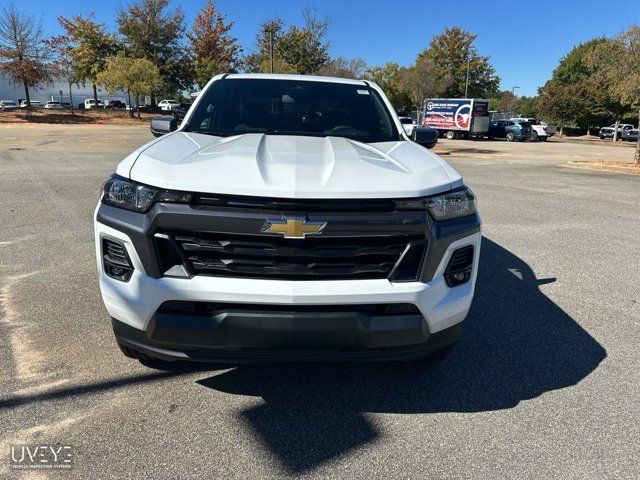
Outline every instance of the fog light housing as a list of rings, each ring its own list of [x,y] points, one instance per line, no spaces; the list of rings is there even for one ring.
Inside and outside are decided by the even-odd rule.
[[[125,247],[122,242],[110,239],[104,238],[102,240],[103,267],[106,275],[117,280],[125,282],[129,281],[133,272],[133,266],[128,255]]]
[[[466,246],[454,251],[445,270],[445,281],[449,287],[453,287],[464,284],[470,280],[473,264],[474,250],[474,246]]]

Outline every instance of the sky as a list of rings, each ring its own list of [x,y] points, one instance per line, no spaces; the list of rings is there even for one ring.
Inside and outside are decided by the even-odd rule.
[[[417,54],[428,45],[431,38],[450,26],[459,26],[477,35],[476,46],[479,53],[488,56],[501,80],[501,89],[510,90],[515,86],[517,95],[535,95],[538,88],[549,79],[560,58],[578,43],[599,36],[612,36],[635,23],[640,23],[640,0],[620,0],[613,2],[602,0],[531,0],[524,2],[500,0],[424,0],[420,1],[388,0],[217,0],[216,4],[219,10],[235,22],[232,32],[247,52],[254,48],[257,27],[263,20],[279,15],[286,23],[301,24],[301,9],[306,6],[316,7],[319,13],[330,17],[331,25],[328,36],[331,54],[348,58],[361,57],[370,65],[381,64],[391,61],[407,66],[413,63]],[[105,22],[109,28],[116,30],[115,16],[118,9],[128,4],[128,0],[104,0],[98,1],[76,0],[14,0],[15,5],[39,18],[48,34],[61,33],[56,18],[94,11],[97,20]],[[206,0],[172,0],[173,5],[181,5],[189,27],[197,11]]]

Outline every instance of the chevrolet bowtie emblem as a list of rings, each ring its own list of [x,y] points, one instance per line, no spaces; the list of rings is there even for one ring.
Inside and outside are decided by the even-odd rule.
[[[289,217],[283,216],[281,220],[271,220],[267,219],[263,225],[261,231],[267,233],[273,233],[280,234],[285,238],[303,239],[308,235],[316,235],[321,233],[326,226],[326,222],[315,222],[307,221],[305,217]]]

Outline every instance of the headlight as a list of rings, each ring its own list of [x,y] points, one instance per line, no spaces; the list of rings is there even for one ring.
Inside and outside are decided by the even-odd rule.
[[[134,182],[118,175],[113,175],[104,184],[103,189],[102,202],[108,205],[144,213],[156,202],[183,203],[187,203],[191,200],[192,194],[185,192],[162,190]]]
[[[427,198],[426,203],[429,212],[435,220],[445,220],[470,215],[476,213],[475,195],[467,187],[463,187],[453,191]]]

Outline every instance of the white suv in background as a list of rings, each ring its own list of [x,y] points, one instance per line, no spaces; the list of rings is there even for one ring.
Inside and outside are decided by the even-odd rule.
[[[167,360],[238,362],[443,358],[457,341],[473,298],[481,241],[481,225],[473,194],[457,171],[438,156],[410,139],[381,88],[368,81],[296,75],[227,74],[216,76],[201,93],[179,126],[174,116],[152,119],[152,132],[161,136],[129,154],[105,183],[95,214],[95,236],[100,288],[118,343],[125,355],[152,363]],[[434,142],[431,129],[415,129],[414,138],[422,144]]]
[[[158,103],[158,107],[163,111],[172,111],[174,107],[179,107],[180,103],[174,100],[170,100],[166,99],[164,100],[163,100]]]
[[[0,110],[10,110],[17,109],[19,108],[17,104],[13,101],[9,100],[0,100]]]
[[[101,108],[105,107],[102,101],[98,100],[97,105],[95,99],[91,98],[92,99],[85,99],[84,104],[85,109]]]
[[[529,139],[531,141],[536,141],[540,140],[545,141],[556,133],[556,127],[552,125],[548,125],[547,123],[540,121],[534,118],[518,117],[516,118],[511,118],[510,121],[525,122],[530,123],[532,130],[531,135]]]

